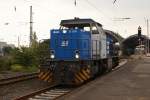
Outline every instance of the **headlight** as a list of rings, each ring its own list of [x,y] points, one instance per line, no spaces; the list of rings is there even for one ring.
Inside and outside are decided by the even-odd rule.
[[[65,34],[66,32],[67,34],[67,30],[66,30],[61,31]]]
[[[80,58],[79,51],[77,49],[75,52],[75,58],[78,59]]]
[[[55,57],[55,55],[53,54],[49,57],[52,59],[56,58]]]
[[[76,54],[75,57],[77,59],[79,59],[79,54]]]
[[[52,49],[50,53],[50,58],[53,59],[55,58],[54,51]]]

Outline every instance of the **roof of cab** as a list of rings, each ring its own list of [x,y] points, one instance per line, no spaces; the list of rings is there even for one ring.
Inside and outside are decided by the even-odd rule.
[[[61,24],[61,26],[70,27],[78,27],[76,26],[80,27],[83,27],[90,26],[90,24],[96,24],[102,27],[102,25],[100,23],[96,22],[92,19],[82,19],[77,18],[73,19],[61,20],[60,26]]]

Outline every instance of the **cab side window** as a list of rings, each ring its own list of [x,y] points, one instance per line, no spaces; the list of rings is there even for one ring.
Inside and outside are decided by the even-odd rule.
[[[93,26],[92,29],[92,34],[99,34],[98,30],[96,26]]]
[[[90,27],[84,27],[83,30],[86,31],[90,32]]]

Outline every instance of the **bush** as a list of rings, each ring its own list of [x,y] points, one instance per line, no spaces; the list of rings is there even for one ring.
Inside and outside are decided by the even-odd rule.
[[[31,66],[27,67],[26,71],[29,72],[37,72],[38,71],[38,67],[36,66]]]
[[[38,70],[39,69],[35,66],[30,66],[26,67],[18,64],[15,64],[11,66],[11,71],[18,72],[37,72]]]
[[[45,40],[41,43],[37,44],[35,40],[34,42],[36,43],[33,43],[31,47],[25,47],[17,48],[5,47],[4,50],[4,55],[5,53],[4,57],[0,57],[0,71],[3,70],[21,71],[27,71],[31,72],[39,70],[38,69],[38,67],[42,60],[43,59],[44,62],[44,59],[43,58],[45,58],[49,57],[49,39],[47,40]]]
[[[33,62],[34,64],[33,59],[34,59],[32,51],[28,48],[24,48],[26,47],[22,48],[21,47],[21,51],[20,49],[14,51],[13,56],[13,62],[14,64],[18,64],[24,66],[32,66]]]
[[[11,66],[11,70],[16,72],[20,71],[24,71],[24,67],[20,65],[16,64]]]
[[[10,70],[10,67],[12,63],[12,59],[9,57],[0,57],[0,71],[6,70]]]

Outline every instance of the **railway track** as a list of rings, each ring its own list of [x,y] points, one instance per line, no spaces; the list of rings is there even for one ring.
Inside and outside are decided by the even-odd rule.
[[[39,90],[29,94],[15,99],[16,100],[54,100],[67,94],[73,90],[75,88],[71,88],[62,86],[59,86],[55,85],[57,86],[53,86],[43,89]]]
[[[68,88],[70,87],[57,86],[53,85],[55,86],[47,87],[47,88],[32,92],[33,93],[30,93],[27,95],[20,97],[19,97],[14,100],[55,100],[65,95],[78,88],[79,87],[73,88],[74,87]],[[120,67],[121,69],[121,66],[125,64],[126,62],[127,64],[127,60],[125,60],[119,64],[115,69],[112,69],[112,72],[119,69]],[[102,75],[102,77],[106,75],[107,74],[108,74],[110,73],[106,73],[106,74]]]
[[[14,77],[4,79],[0,79],[0,86],[11,84],[22,81],[31,79],[36,78],[38,77],[38,73],[30,73],[32,74],[28,74]]]

